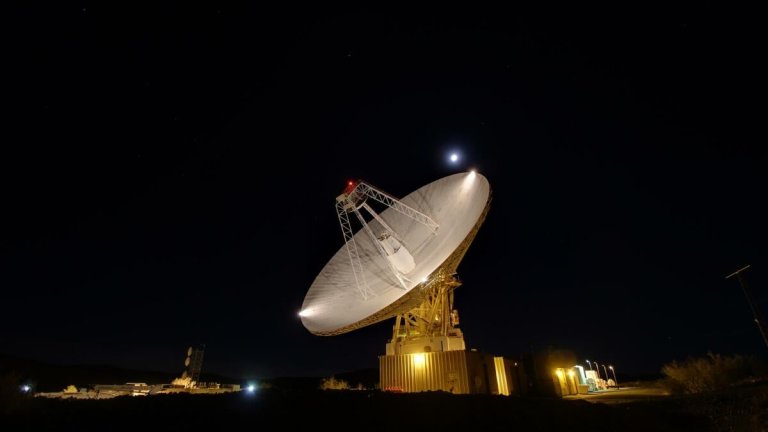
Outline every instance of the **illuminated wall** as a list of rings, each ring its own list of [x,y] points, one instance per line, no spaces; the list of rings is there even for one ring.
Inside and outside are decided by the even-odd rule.
[[[435,391],[440,390],[457,394],[497,394],[508,395],[514,392],[512,380],[511,362],[506,359],[472,351],[446,351],[410,354],[380,356],[380,383],[382,390],[408,392]]]
[[[448,351],[446,352],[435,352],[384,356],[380,356],[380,383],[382,390],[389,391],[417,392],[435,390],[441,390],[461,394],[470,393],[470,385],[467,370],[466,351]]]
[[[578,376],[573,368],[556,368],[553,372],[553,382],[555,386],[555,393],[559,396],[573,395],[578,394]]]
[[[510,378],[508,373],[509,365],[509,361],[505,361],[504,357],[494,357],[494,362],[497,386],[497,394],[509,396],[510,394]]]

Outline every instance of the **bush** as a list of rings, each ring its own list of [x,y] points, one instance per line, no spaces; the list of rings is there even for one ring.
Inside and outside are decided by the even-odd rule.
[[[348,390],[350,387],[347,381],[339,379],[337,379],[333,376],[329,377],[331,378],[323,379],[321,382],[320,389],[325,390]]]
[[[737,355],[726,356],[709,353],[706,357],[690,358],[683,362],[674,361],[662,367],[662,373],[666,376],[665,383],[669,390],[676,393],[699,393],[710,392],[724,389],[736,384],[755,379],[765,375],[767,368],[764,362],[752,357]]]

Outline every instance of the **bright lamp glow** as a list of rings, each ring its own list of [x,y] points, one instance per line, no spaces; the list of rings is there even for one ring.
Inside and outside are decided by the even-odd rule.
[[[305,317],[310,315],[310,310],[306,309],[308,310],[302,310],[297,314],[301,317]]]
[[[453,153],[449,156],[449,160],[453,163],[454,163],[458,162],[459,158],[459,156],[457,153]]]
[[[31,390],[31,386],[27,385],[22,385],[21,387],[21,391],[25,393],[27,393]]]
[[[414,366],[419,367],[423,367],[425,363],[425,354],[423,353],[418,353],[413,355],[413,358]]]
[[[255,384],[249,384],[246,389],[248,393],[254,393],[256,391],[256,387]]]

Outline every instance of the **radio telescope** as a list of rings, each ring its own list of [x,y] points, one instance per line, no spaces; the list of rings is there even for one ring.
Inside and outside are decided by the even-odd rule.
[[[458,313],[453,307],[453,290],[461,284],[456,277],[456,269],[485,219],[491,200],[490,187],[486,177],[472,171],[452,175],[430,183],[400,199],[394,197],[365,182],[350,182],[344,192],[336,198],[336,209],[345,244],[330,260],[316,278],[305,296],[300,315],[303,325],[313,334],[324,336],[337,335],[395,317],[392,340],[387,346],[387,356],[423,352],[465,350],[463,336],[458,327]]]

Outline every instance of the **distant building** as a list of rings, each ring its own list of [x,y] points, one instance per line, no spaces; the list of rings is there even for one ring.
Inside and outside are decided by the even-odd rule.
[[[581,366],[576,365],[577,359],[576,354],[568,350],[548,348],[548,349],[535,352],[524,356],[523,361],[529,381],[529,388],[532,394],[543,396],[555,396],[559,397],[586,393],[589,389],[586,374]]]

